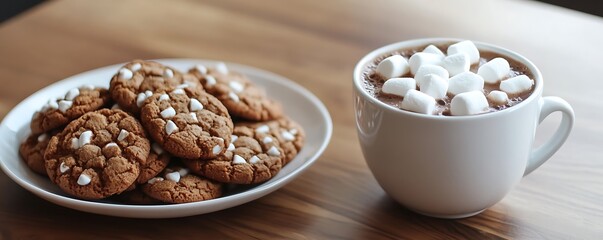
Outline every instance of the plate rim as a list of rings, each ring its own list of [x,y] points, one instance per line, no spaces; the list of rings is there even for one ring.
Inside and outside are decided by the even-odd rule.
[[[278,81],[282,85],[298,93],[312,105],[320,114],[319,118],[324,125],[325,132],[315,152],[310,154],[305,162],[282,177],[273,181],[268,181],[252,188],[236,194],[205,201],[166,205],[137,205],[117,204],[83,200],[50,192],[38,185],[28,182],[20,177],[9,168],[5,162],[3,155],[0,161],[0,167],[11,180],[30,192],[39,197],[60,206],[69,208],[84,212],[110,216],[136,218],[168,218],[200,215],[233,207],[253,201],[279,189],[290,182],[307,169],[323,154],[331,140],[333,129],[332,119],[324,103],[315,95],[307,89],[296,82],[281,75],[262,69],[247,65],[220,60],[187,58],[163,58],[149,60],[167,64],[187,64],[192,66],[196,64],[214,64],[221,62],[247,75],[260,75],[271,82]],[[112,69],[116,70],[126,63],[118,63],[110,65],[92,69],[69,76],[39,89],[22,100],[7,113],[0,124],[0,130],[9,129],[7,121],[15,117],[16,111],[29,101],[51,88],[55,88],[62,84],[67,84],[80,78]],[[193,211],[189,214],[170,214],[169,210],[173,209],[180,210],[191,208],[206,207],[213,204],[219,206],[207,211]]]

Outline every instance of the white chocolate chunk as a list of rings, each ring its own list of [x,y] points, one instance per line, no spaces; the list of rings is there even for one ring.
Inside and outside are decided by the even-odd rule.
[[[62,100],[58,102],[58,108],[61,112],[65,113],[73,104],[73,102],[72,101]]]
[[[203,109],[204,108],[202,104],[196,99],[195,98],[191,98],[189,105],[190,111],[199,111]]]
[[[133,75],[132,71],[126,68],[123,68],[119,70],[119,78],[125,80],[130,80],[133,76]]]
[[[179,172],[173,172],[165,174],[165,178],[168,180],[175,182],[179,182],[180,178],[181,177]]]
[[[255,155],[253,156],[249,159],[249,161],[251,164],[255,164],[259,162],[260,160],[260,158]]]
[[[525,75],[520,75],[515,77],[505,80],[500,83],[500,89],[510,95],[515,95],[530,90],[533,84],[533,82],[530,78]]]
[[[423,82],[421,86],[420,87],[420,91],[434,98],[435,99],[442,99],[446,97],[447,89],[448,91],[448,84],[449,86],[448,80],[443,78],[440,76],[432,74],[428,74],[423,80]]]
[[[104,146],[104,148],[115,147],[120,147],[116,144],[118,143],[112,142],[108,143]]]
[[[78,138],[75,138],[75,137],[71,139],[71,148],[74,149],[79,149],[79,147]]]
[[[235,81],[231,81],[230,83],[229,81],[229,86],[235,93],[239,93],[243,91],[244,89],[244,85],[239,82]]]
[[[80,93],[80,92],[78,88],[75,88],[71,89],[67,92],[65,96],[65,100],[67,100],[71,101],[76,97],[81,94]]]
[[[37,141],[40,142],[42,142],[48,139],[48,135],[45,133],[42,134],[37,137]]]
[[[176,89],[171,92],[173,94],[186,94],[184,90],[182,89]]]
[[[91,181],[91,177],[87,175],[82,173],[78,178],[77,183],[78,185],[83,186],[88,185]]]
[[[62,161],[59,167],[60,172],[63,173],[64,173],[70,170],[70,167],[68,166],[63,162]]]
[[[491,91],[487,96],[487,98],[492,104],[493,105],[498,105],[498,106],[507,104],[509,100],[508,97],[508,96],[505,92],[494,90],[495,91]]]
[[[225,75],[229,73],[229,71],[225,63],[221,62],[217,63],[215,67],[216,71],[220,73]]]
[[[495,84],[508,75],[510,71],[510,66],[507,60],[500,58],[495,58],[486,63],[479,67],[477,74],[483,77],[485,82],[491,84]]]
[[[167,134],[169,135],[173,133],[174,132],[178,131],[179,129],[175,123],[173,121],[169,120],[168,120],[165,127],[166,133]]]
[[[78,146],[81,147],[85,145],[90,143],[91,141],[92,135],[93,137],[93,132],[89,130],[82,132],[79,137],[78,142]]]
[[[137,96],[136,101],[137,106],[140,107],[141,107],[145,100],[146,100],[147,96],[143,93],[139,93]]]
[[[376,71],[377,74],[386,79],[400,77],[406,74],[410,71],[408,62],[403,56],[399,55],[393,55],[382,60],[377,66]]]
[[[187,168],[182,168],[178,170],[178,172],[182,177],[188,175],[189,171]]]
[[[144,93],[147,98],[152,96],[153,94],[153,92],[149,90],[145,91]]]
[[[127,130],[123,129],[121,129],[119,134],[117,138],[118,141],[123,141],[129,134],[129,132]]]
[[[151,146],[153,151],[158,155],[161,155],[164,151],[157,143],[153,143]]]
[[[148,184],[155,184],[153,183],[164,181],[164,178],[160,177],[154,177],[147,181]]]
[[[235,142],[238,138],[238,136],[236,135],[231,135],[231,142]]]
[[[281,133],[281,137],[286,141],[291,141],[295,140],[295,138],[290,132],[286,131],[282,131]]]
[[[54,109],[58,109],[59,107],[58,102],[57,104],[57,100],[56,98],[53,98],[49,99],[45,106],[47,106],[49,108]]]
[[[161,96],[160,94],[159,101],[167,100],[170,100],[170,98],[168,94],[162,94]]]
[[[471,65],[469,57],[466,53],[462,52],[458,52],[460,53],[453,54],[448,56],[444,58],[442,62],[442,66],[448,71],[450,76],[454,76],[460,73],[469,71],[470,69],[470,65]]]
[[[203,75],[206,75],[207,73],[207,68],[203,65],[199,64],[198,63],[195,67],[196,70]]]
[[[135,72],[141,69],[142,67],[143,66],[139,63],[136,63],[132,65],[131,68],[132,71]]]
[[[400,105],[401,108],[407,110],[419,113],[431,114],[435,111],[436,102],[434,98],[422,92],[412,89],[407,94]]]
[[[198,119],[196,113],[192,112],[189,113],[189,114],[194,121],[197,122],[198,122]]]
[[[174,74],[172,70],[167,68],[166,68],[163,73],[163,77],[167,78],[171,78],[174,77]]]
[[[235,149],[235,148],[234,144],[230,143],[227,149],[227,151],[234,151]]]
[[[213,76],[209,75],[208,75],[205,77],[206,83],[208,86],[212,86],[216,84],[217,82],[217,81]]]
[[[425,53],[429,53],[439,55],[443,57],[445,57],[445,54],[437,47],[433,45],[429,45],[421,52]]]
[[[479,51],[473,42],[468,40],[466,40],[450,45],[447,50],[447,55],[452,55],[461,52],[465,53],[469,56],[470,64],[474,64],[479,62],[480,55]]]
[[[451,114],[456,116],[469,115],[473,115],[481,113],[487,112],[489,107],[487,99],[481,91],[471,91],[469,92],[465,92],[457,95],[453,98],[451,102],[450,107]]]
[[[174,117],[176,114],[176,112],[174,108],[170,106],[170,107],[167,108],[160,112],[160,114],[162,117],[162,118],[166,119]]]
[[[247,163],[244,158],[240,156],[235,154],[232,161],[233,164],[245,164]]]
[[[484,81],[482,77],[472,72],[464,72],[450,78],[449,81],[448,93],[455,95],[465,92],[476,91],[482,91],[484,87]]]
[[[411,74],[415,75],[420,67],[426,65],[436,65],[440,66],[444,57],[440,55],[436,54],[419,52],[412,55],[409,59],[409,66]]]
[[[215,145],[212,149],[212,153],[215,155],[219,154],[222,150],[222,147],[219,145]]]
[[[269,132],[270,129],[268,125],[262,125],[258,127],[255,130],[256,133],[265,133]]]
[[[267,152],[268,155],[273,156],[280,156],[280,153],[278,149],[274,146],[272,146]]]
[[[262,140],[263,143],[266,144],[273,142],[273,139],[271,137],[267,136],[265,136]]]
[[[406,95],[409,90],[417,88],[416,87],[416,80],[413,78],[390,78],[383,84],[382,91],[385,93],[399,96],[403,97]]]
[[[425,79],[426,76],[430,74],[434,74],[439,76],[445,79],[449,79],[449,74],[447,70],[441,66],[428,64],[426,65],[422,65],[417,71],[414,77],[416,81],[417,86],[420,87]]]
[[[237,95],[233,92],[229,92],[228,97],[229,95],[229,98],[235,102],[239,102],[240,101],[238,95]]]

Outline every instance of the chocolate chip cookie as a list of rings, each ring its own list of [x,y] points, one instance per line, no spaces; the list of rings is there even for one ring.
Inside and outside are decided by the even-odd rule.
[[[133,117],[120,110],[102,109],[94,112],[87,113],[68,124],[64,130],[51,138],[45,153],[45,166],[49,178],[67,193],[82,199],[99,199],[120,193],[132,185],[139,176],[141,164],[145,164],[150,150],[150,143],[141,124]]]

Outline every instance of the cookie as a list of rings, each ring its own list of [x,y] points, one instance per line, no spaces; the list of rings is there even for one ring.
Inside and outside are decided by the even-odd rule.
[[[268,98],[265,92],[242,74],[233,71],[229,71],[225,64],[221,63],[212,68],[208,69],[201,65],[189,70],[190,73],[198,77],[205,90],[219,99],[226,107],[232,116],[255,121],[263,121],[275,119],[282,116],[282,108],[279,103]]]
[[[125,191],[119,194],[113,196],[108,199],[109,200],[118,202],[118,203],[134,205],[153,205],[162,204],[163,202],[153,198],[144,193],[140,187],[134,189],[130,191]]]
[[[145,194],[163,202],[170,203],[181,203],[194,202],[212,199],[222,196],[222,184],[210,180],[188,172],[188,169],[179,167],[169,167],[163,172],[162,176],[153,178],[141,186],[142,190]]]
[[[214,158],[223,152],[230,142],[233,125],[227,110],[216,98],[207,93],[187,88],[183,89],[176,89],[168,93],[154,95],[145,101],[141,111],[141,120],[153,140],[159,144],[162,148],[177,157],[192,159],[209,159]]]
[[[139,60],[135,60],[122,66],[116,74],[111,78],[109,90],[112,98],[116,101],[123,110],[137,115],[145,99],[153,94],[154,91],[159,90],[154,88],[163,88],[165,85],[170,87],[180,85],[183,80],[182,74],[178,71],[172,68],[156,62]],[[149,79],[145,85],[142,85],[144,80]]]
[[[28,137],[25,142],[21,143],[19,150],[19,153],[30,169],[37,173],[41,174],[45,176],[47,175],[45,166],[44,161],[44,154],[51,137],[57,133],[57,131],[52,131],[48,133],[37,134],[33,134]]]
[[[235,126],[232,138],[232,143],[225,153],[212,160],[183,160],[184,164],[194,172],[211,179],[221,182],[239,184],[254,184],[264,182],[275,176],[280,170],[283,164],[282,159],[285,157],[283,149],[279,146],[279,141],[266,132],[261,129],[256,129],[246,126]]]
[[[31,121],[30,126],[32,134],[39,134],[63,127],[69,123],[70,121],[79,117],[86,113],[99,109],[109,104],[111,99],[108,90],[103,88],[95,87],[91,85],[88,85],[77,88],[70,89],[62,98],[51,98],[42,108],[42,109],[34,114]]]
[[[145,183],[152,178],[156,176],[164,170],[169,164],[171,160],[172,156],[161,148],[157,143],[151,143],[151,150],[145,164],[141,164],[141,170],[139,175],[135,183],[141,184]]]
[[[103,109],[93,112],[87,113],[68,124],[62,132],[52,137],[45,152],[45,165],[47,173],[52,182],[56,184],[65,192],[82,199],[101,199],[122,192],[133,184],[139,176],[140,170],[140,165],[145,163],[150,151],[150,144],[141,125],[135,118],[120,110]]]
[[[302,127],[291,119],[287,117],[283,117],[275,120],[263,122],[244,122],[235,124],[238,126],[246,126],[255,129],[260,129],[278,140],[280,146],[284,151],[283,165],[289,163],[299,152],[304,145],[305,137],[305,133]]]

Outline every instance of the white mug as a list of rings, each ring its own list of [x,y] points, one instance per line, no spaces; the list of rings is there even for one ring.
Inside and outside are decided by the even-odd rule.
[[[479,42],[474,42],[478,49],[494,52],[525,65],[533,75],[535,83],[533,93],[526,99],[517,105],[495,112],[469,116],[441,116],[421,114],[395,108],[380,101],[367,93],[363,87],[363,70],[366,64],[371,63],[375,58],[400,49],[410,49],[433,44],[459,42],[459,39],[433,38],[404,41],[379,48],[364,56],[355,67],[353,76],[356,125],[360,144],[365,160],[378,183],[391,197],[404,206],[414,211],[425,215],[443,218],[460,218],[476,215],[500,201],[523,177],[537,168],[552,156],[566,140],[572,128],[574,120],[573,110],[567,102],[557,97],[542,97],[543,83],[541,73],[533,63],[519,54],[501,47]],[[532,149],[537,126],[550,114],[559,110],[562,114],[561,123],[553,136],[539,148]]]

